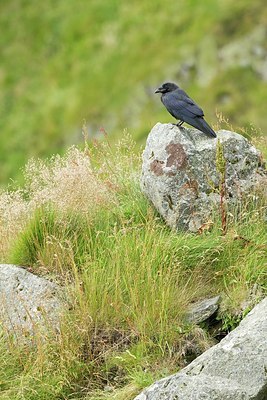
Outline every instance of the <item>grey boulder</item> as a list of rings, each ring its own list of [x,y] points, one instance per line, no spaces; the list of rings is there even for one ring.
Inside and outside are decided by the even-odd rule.
[[[210,138],[201,132],[195,129],[179,128],[172,124],[165,124],[157,123],[149,134],[143,156],[141,183],[141,188],[143,192],[154,205],[170,227],[180,230],[187,230],[196,232],[209,223],[214,209],[219,208],[221,199],[220,192],[221,177],[216,160],[216,153],[219,140],[223,149],[225,164],[225,193],[224,200],[229,207],[242,201],[245,196],[252,195],[251,192],[265,180],[266,184],[266,172],[260,152],[242,136],[234,132],[223,130],[217,132],[217,139]]]
[[[267,298],[265,298],[243,319],[238,327],[225,337],[222,341],[205,352],[185,368],[175,375],[162,379],[143,391],[135,400],[267,400],[267,394]]]
[[[58,330],[61,309],[63,304],[60,299],[58,286],[46,279],[35,275],[29,272],[25,269],[14,265],[6,264],[0,264],[0,322],[3,328],[9,332],[18,333],[19,337],[33,335],[40,327],[45,328],[52,327]]]

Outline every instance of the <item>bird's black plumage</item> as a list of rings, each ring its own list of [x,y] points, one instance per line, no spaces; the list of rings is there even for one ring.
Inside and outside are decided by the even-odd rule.
[[[154,92],[157,93],[161,93],[161,100],[164,105],[171,115],[175,118],[180,121],[177,125],[180,126],[185,122],[201,131],[209,136],[216,137],[216,134],[212,128],[208,124],[205,120],[203,110],[189,97],[185,91],[179,88],[176,84],[167,82],[169,83],[165,83]]]

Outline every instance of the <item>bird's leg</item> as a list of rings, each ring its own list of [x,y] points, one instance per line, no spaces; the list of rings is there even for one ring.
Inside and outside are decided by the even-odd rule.
[[[176,126],[181,127],[183,125],[184,121],[180,120],[179,123],[176,124]]]

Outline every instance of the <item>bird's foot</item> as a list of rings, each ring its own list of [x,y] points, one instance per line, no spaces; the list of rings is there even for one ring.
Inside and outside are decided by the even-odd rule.
[[[173,126],[182,127],[182,126],[184,123],[184,121],[181,121],[177,123],[172,123]]]

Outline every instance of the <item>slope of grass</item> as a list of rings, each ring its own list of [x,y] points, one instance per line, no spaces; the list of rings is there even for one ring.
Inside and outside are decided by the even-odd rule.
[[[199,354],[215,342],[208,330],[185,323],[183,318],[187,305],[197,299],[222,293],[222,316],[225,330],[233,328],[254,303],[267,292],[266,255],[266,204],[260,201],[248,204],[238,216],[230,215],[227,235],[222,235],[219,219],[215,219],[214,227],[200,235],[177,233],[167,228],[140,191],[138,182],[139,160],[132,151],[133,144],[128,137],[115,150],[106,143],[82,150],[73,149],[60,159],[55,157],[44,164],[32,160],[26,170],[26,185],[20,197],[10,193],[0,199],[2,213],[9,222],[2,227],[2,238],[9,238],[9,243],[4,239],[1,262],[12,262],[29,266],[38,274],[48,276],[65,287],[72,308],[66,312],[61,322],[61,332],[55,335],[51,333],[34,345],[16,343],[2,335],[0,339],[0,382],[1,388],[0,399],[98,399],[133,399],[138,392],[154,380],[178,370],[188,362],[189,353]],[[19,203],[24,211],[18,225],[16,215],[10,212]],[[63,187],[68,195],[67,202],[62,202]],[[60,175],[62,184],[54,185]],[[90,189],[94,191],[94,196],[89,196]],[[255,296],[250,298],[252,288]]]
[[[167,2],[138,0],[128,4],[114,0],[90,1],[47,1],[42,4],[20,0],[2,0],[0,6],[0,18],[1,34],[0,43],[1,55],[0,78],[1,85],[0,102],[0,152],[2,167],[0,173],[0,183],[21,174],[19,169],[30,156],[52,153],[79,141],[82,121],[87,120],[91,136],[97,134],[100,126],[104,125],[107,131],[114,135],[126,127],[133,130],[137,139],[142,140],[157,120],[169,121],[170,117],[152,94],[155,86],[165,79],[178,80],[203,107],[211,123],[215,122],[215,110],[224,111],[237,125],[247,125],[251,123],[265,130],[266,124],[263,107],[266,102],[266,84],[248,67],[237,66],[235,71],[222,72],[219,67],[215,80],[202,90],[191,72],[189,80],[177,74],[183,64],[189,63],[193,55],[199,64],[199,57],[207,53],[206,37],[213,39],[218,47],[231,42],[265,21],[267,9],[264,0],[256,0],[252,3],[247,0],[208,1],[202,2],[193,1]],[[232,96],[229,104],[220,103],[220,95],[224,89]]]

